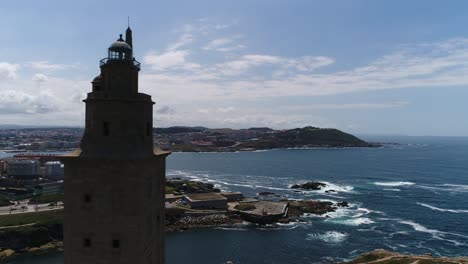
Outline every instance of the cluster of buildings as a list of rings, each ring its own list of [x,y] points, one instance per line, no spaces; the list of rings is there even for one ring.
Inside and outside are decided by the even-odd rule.
[[[57,155],[38,154],[30,155],[19,154],[13,157],[0,160],[0,195],[8,197],[12,200],[20,200],[29,198],[38,195],[59,193],[63,193],[64,165],[58,160]]]
[[[11,128],[9,129],[0,129],[0,150],[11,151],[22,151],[29,150],[33,151],[56,150],[72,149],[78,147],[80,143],[80,139],[83,133],[83,128]]]
[[[64,167],[62,163],[57,160],[57,156],[53,155],[42,155],[39,154],[35,155],[17,155],[12,158],[7,158],[0,161],[0,173],[3,177],[7,177],[15,179],[31,180],[39,178],[45,178],[56,181],[58,180],[62,180],[64,175]]]

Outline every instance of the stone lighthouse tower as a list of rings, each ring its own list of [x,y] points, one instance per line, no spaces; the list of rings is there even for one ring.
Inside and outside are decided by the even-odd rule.
[[[165,160],[168,154],[154,147],[152,134],[153,122],[153,103],[151,96],[138,92],[138,74],[140,70],[140,64],[133,56],[132,32],[129,27],[126,32],[126,41],[121,36],[108,48],[108,56],[100,61],[100,74],[92,82],[92,90],[84,101],[86,105],[86,120],[85,129],[80,148],[64,156],[63,161],[65,165],[65,208],[64,231],[65,264],[160,264],[164,263],[164,222]]]

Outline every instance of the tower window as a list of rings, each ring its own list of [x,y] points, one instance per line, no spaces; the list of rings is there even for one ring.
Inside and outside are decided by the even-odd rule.
[[[113,240],[112,241],[112,248],[116,249],[120,248],[120,240],[116,239],[115,239]]]
[[[104,121],[103,124],[103,135],[105,136],[109,136],[110,129],[109,128],[109,122]]]
[[[147,122],[146,125],[146,136],[151,136],[152,132],[152,128],[150,122]]]
[[[91,196],[89,194],[85,194],[84,197],[84,202],[86,203],[90,203],[91,201]]]
[[[83,241],[83,247],[87,248],[91,247],[91,239],[89,238],[84,238]]]

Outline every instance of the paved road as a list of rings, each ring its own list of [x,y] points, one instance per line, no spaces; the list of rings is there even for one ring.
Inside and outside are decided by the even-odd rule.
[[[24,201],[19,201],[19,204],[17,205],[0,207],[0,215],[19,214],[24,213],[35,212],[46,211],[62,209],[64,205],[60,202],[57,206],[49,206],[49,203],[33,205],[34,204],[28,204],[29,200],[22,200]]]

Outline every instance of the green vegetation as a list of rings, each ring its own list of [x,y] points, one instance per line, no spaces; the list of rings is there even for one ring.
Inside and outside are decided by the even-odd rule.
[[[168,194],[173,194],[175,190],[175,189],[174,187],[166,186],[165,187],[165,193]]]
[[[63,217],[63,210],[54,210],[52,211],[36,212],[19,214],[3,215],[0,216],[0,227],[22,225],[35,223],[36,224],[41,224],[46,223],[50,221],[62,221]]]
[[[6,227],[11,226],[11,228],[0,229],[0,248],[10,248],[14,250],[19,250],[29,247],[33,247],[42,245],[55,240],[63,240],[63,210],[55,210],[51,211],[30,213],[7,215],[0,216],[0,227]],[[20,225],[24,225],[26,226],[15,227]]]
[[[0,195],[0,206],[9,206],[11,203],[9,199],[5,196],[4,195]]]
[[[249,148],[262,149],[283,148],[306,147],[363,147],[372,146],[372,145],[352,135],[336,129],[320,128],[308,126],[308,127],[292,129],[274,133],[267,134],[263,137],[261,137],[256,141],[246,142],[239,145],[238,148]]]
[[[54,203],[59,202],[64,200],[64,195],[63,193],[61,194],[50,194],[35,196],[29,200],[30,205],[31,204],[50,203]]]

